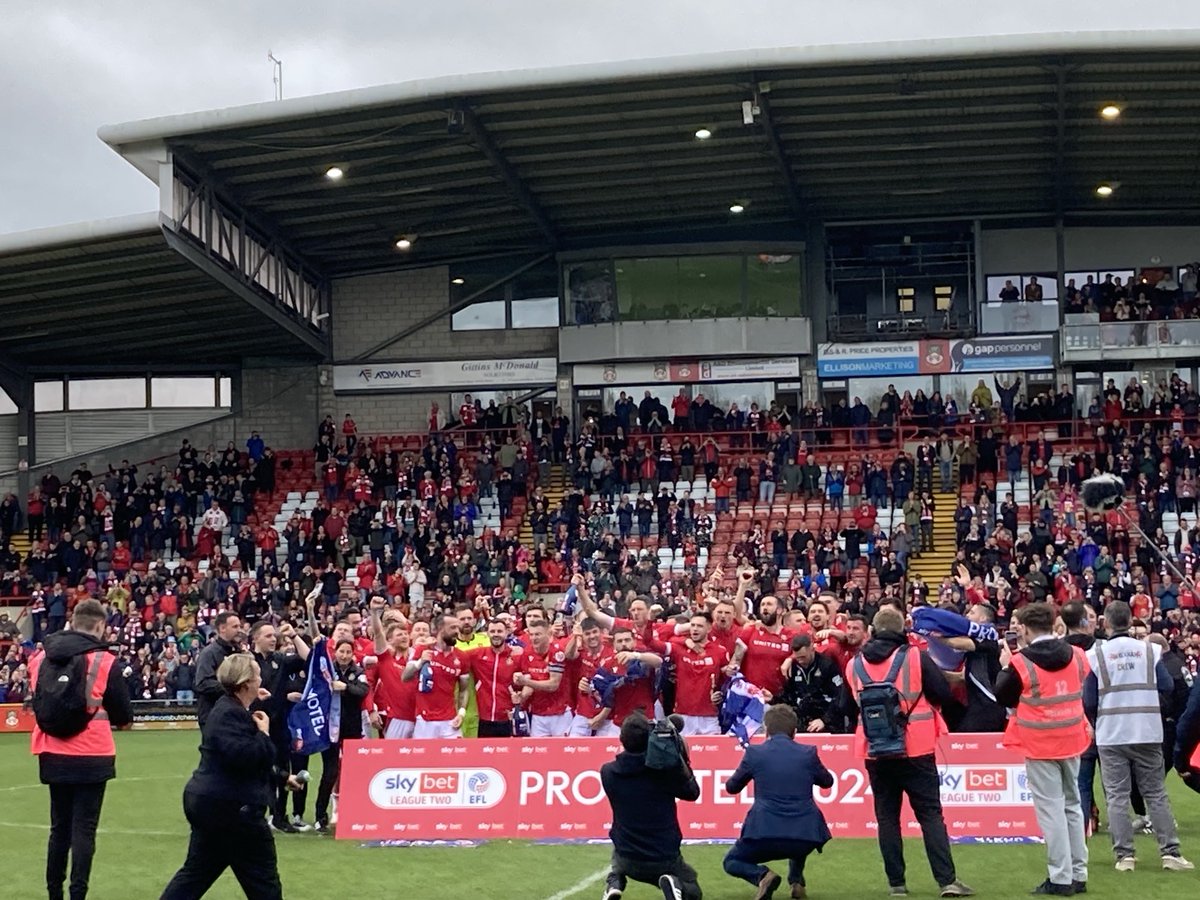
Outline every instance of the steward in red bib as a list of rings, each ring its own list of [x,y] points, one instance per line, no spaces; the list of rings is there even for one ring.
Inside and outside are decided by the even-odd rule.
[[[78,685],[86,700],[88,717],[81,731],[67,738],[48,735],[36,723],[31,738],[31,751],[38,757],[41,782],[50,786],[51,809],[46,874],[48,896],[62,899],[69,854],[71,861],[70,897],[75,900],[86,896],[106,782],[115,777],[115,745],[111,729],[124,727],[132,722],[132,711],[126,684],[104,639],[106,619],[103,607],[95,600],[84,600],[74,608],[71,631],[62,631],[45,638],[44,649],[30,661],[30,679],[34,686],[36,710],[39,671],[48,658],[57,667],[81,656],[82,684]]]

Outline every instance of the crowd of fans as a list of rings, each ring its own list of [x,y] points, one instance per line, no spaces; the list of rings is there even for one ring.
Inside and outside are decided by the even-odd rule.
[[[1074,278],[1069,279],[1064,292],[1064,313],[1069,314],[1097,314],[1102,322],[1148,321],[1174,319],[1200,318],[1200,307],[1196,305],[1199,265],[1194,262],[1184,267],[1178,279],[1170,269],[1144,271],[1139,275],[1129,274],[1123,282],[1119,276],[1107,274],[1099,281],[1089,274],[1082,285],[1077,285]]]
[[[303,597],[318,587],[317,625],[328,633],[340,616],[378,594],[416,621],[465,607],[481,630],[498,615],[519,635],[526,612],[581,573],[602,611],[623,618],[642,600],[646,615],[662,624],[730,597],[746,572],[748,608],[760,597],[777,596],[782,616],[806,622],[817,597],[841,615],[870,617],[882,603],[942,605],[965,611],[986,601],[1001,622],[1029,601],[1082,602],[1099,614],[1112,599],[1128,600],[1148,629],[1170,636],[1193,672],[1200,652],[1200,620],[1192,584],[1200,547],[1196,508],[1196,394],[1178,378],[1154,387],[1109,384],[1074,429],[1028,412],[1075,402],[1067,390],[1022,398],[1019,379],[979,383],[965,417],[955,418],[953,401],[887,392],[873,414],[858,400],[826,410],[812,403],[794,415],[776,403],[717,413],[703,396],[635,400],[622,395],[613,409],[591,411],[575,430],[564,412],[535,416],[517,403],[490,412],[467,399],[450,428],[436,414],[419,446],[401,440],[360,438],[352,419],[322,421],[313,451],[274,453],[256,432],[244,445],[201,451],[184,441],[176,459],[144,473],[126,461],[97,474],[80,467],[64,479],[47,474],[23,505],[12,495],[0,502],[0,582],[4,596],[25,598],[34,641],[18,641],[17,623],[0,616],[0,700],[21,701],[29,695],[25,664],[30,645],[63,626],[78,599],[95,596],[109,612],[109,632],[136,700],[187,700],[193,695],[196,653],[211,637],[216,616],[230,610],[246,621],[307,623]],[[931,546],[932,491],[958,487],[956,566],[937,585],[906,577],[911,555]],[[1131,493],[1127,509],[1151,541],[1140,541],[1121,514],[1088,515],[1077,500],[1080,481],[1099,470],[1118,473]],[[315,506],[274,528],[271,503],[281,473],[321,492]],[[793,500],[820,513],[817,522],[782,517]],[[10,549],[10,536],[24,529],[33,547],[23,558]],[[888,428],[920,437],[912,453],[898,447]],[[494,497],[503,524],[489,528],[480,509]],[[707,577],[720,564],[728,576],[716,585]],[[720,434],[731,418],[746,430]],[[568,474],[566,483],[555,482],[556,463]],[[533,540],[519,539],[522,517]]]

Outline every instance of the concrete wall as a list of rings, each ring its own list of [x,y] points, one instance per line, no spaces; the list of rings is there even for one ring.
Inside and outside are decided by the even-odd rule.
[[[332,292],[332,330],[334,359],[340,362],[350,360],[390,336],[449,306],[449,273],[447,267],[433,267],[335,280]],[[558,329],[497,330],[456,332],[451,330],[451,315],[447,315],[370,359],[393,362],[537,356],[557,356]],[[318,397],[322,415],[329,413],[338,422],[349,412],[363,433],[394,433],[426,430],[431,402],[436,401],[445,409],[449,409],[449,391],[412,394],[334,395],[328,372],[325,385],[319,386]]]
[[[31,475],[35,480],[47,471],[68,472],[80,464],[89,463],[94,472],[111,463],[126,459],[139,463],[176,454],[183,438],[202,449],[211,446],[222,449],[230,439],[241,449],[252,430],[258,430],[269,445],[278,449],[310,448],[315,441],[318,418],[317,366],[300,367],[269,365],[265,361],[248,360],[241,377],[241,411],[235,414],[221,414],[218,410],[207,420],[134,440],[94,449],[51,463],[31,467]],[[15,474],[10,480],[15,485]]]
[[[1132,227],[1105,227],[1067,228],[1064,235],[1067,271],[1090,271],[1107,269],[1125,269],[1156,265],[1155,258],[1162,263],[1180,265],[1200,258],[1200,227]],[[981,266],[986,275],[1027,274],[1056,271],[1055,233],[1052,228],[985,230],[982,235]]]

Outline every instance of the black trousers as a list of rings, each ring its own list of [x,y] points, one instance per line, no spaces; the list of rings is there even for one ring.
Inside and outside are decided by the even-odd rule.
[[[286,734],[282,738],[272,735],[275,745],[276,756],[275,764],[281,771],[290,772],[291,755]],[[286,812],[288,791],[285,786],[280,786],[277,790],[275,802],[271,811],[273,818],[280,823],[286,818]]]
[[[631,859],[620,855],[614,851],[611,863],[611,870],[607,878],[607,885],[623,892],[627,886],[627,881],[631,880],[657,886],[660,877],[664,875],[674,875],[679,881],[685,900],[702,900],[702,892],[698,884],[696,871],[678,854],[673,858],[649,861]]]
[[[292,800],[293,814],[301,818],[305,815],[308,792],[307,783],[299,791],[291,792]],[[308,767],[310,756],[293,753],[289,753],[290,767],[290,772],[295,775]]]
[[[906,874],[901,826],[901,804],[906,795],[922,833],[925,850],[934,878],[939,886],[950,884],[957,879],[940,800],[940,785],[935,756],[929,755],[910,758],[866,760],[866,768],[874,795],[874,805],[878,828],[878,840],[889,886],[904,885]]]
[[[480,719],[478,725],[478,738],[509,738],[513,736],[511,720],[506,719],[501,721],[490,721]]]
[[[278,869],[274,840],[261,807],[239,806],[234,802],[225,802],[185,792],[183,802],[185,814],[192,828],[186,860],[161,895],[161,900],[198,900],[206,893],[227,868],[231,868],[246,897],[252,900],[282,900],[283,894]]]
[[[322,766],[322,773],[317,794],[315,814],[318,821],[327,821],[329,817],[328,812],[330,800],[336,788],[340,774],[340,767],[341,747],[339,742],[321,752]]]
[[[86,897],[95,849],[95,840],[106,786],[105,782],[87,784],[50,784],[50,830],[47,849],[46,876],[47,889],[50,900],[61,900],[64,896],[64,884],[67,874],[68,854],[71,862],[69,893],[71,900],[82,900]]]

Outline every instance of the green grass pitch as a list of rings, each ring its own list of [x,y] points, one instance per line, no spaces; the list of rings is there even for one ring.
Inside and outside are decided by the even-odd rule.
[[[412,896],[424,900],[476,897],[500,900],[597,900],[608,852],[599,846],[542,846],[504,840],[473,848],[373,848],[312,834],[276,836],[285,896],[291,900]],[[184,858],[188,829],[181,810],[181,790],[197,760],[197,732],[119,733],[118,779],[109,784],[89,897],[95,900],[154,900]],[[0,736],[0,899],[27,900],[45,896],[43,882],[48,806],[47,791],[37,783],[36,761],[28,753],[28,736]],[[1116,874],[1106,833],[1093,837],[1090,894],[1125,899],[1134,894],[1157,900],[1200,897],[1200,873],[1166,873],[1160,869],[1152,836],[1138,837],[1139,872]],[[984,897],[1022,897],[1046,876],[1041,846],[957,846],[954,853],[960,876]],[[885,897],[881,859],[874,841],[841,839],[831,843],[824,854],[811,858],[807,872],[811,898]],[[685,857],[698,869],[706,900],[737,900],[754,897],[752,888],[725,875],[721,868],[723,846],[684,847]],[[1200,858],[1200,798],[1170,777],[1185,856]],[[937,896],[918,841],[908,842],[909,886],[913,897]],[[216,900],[243,896],[228,872],[208,895]],[[630,885],[627,900],[654,900],[662,895],[650,886]]]

